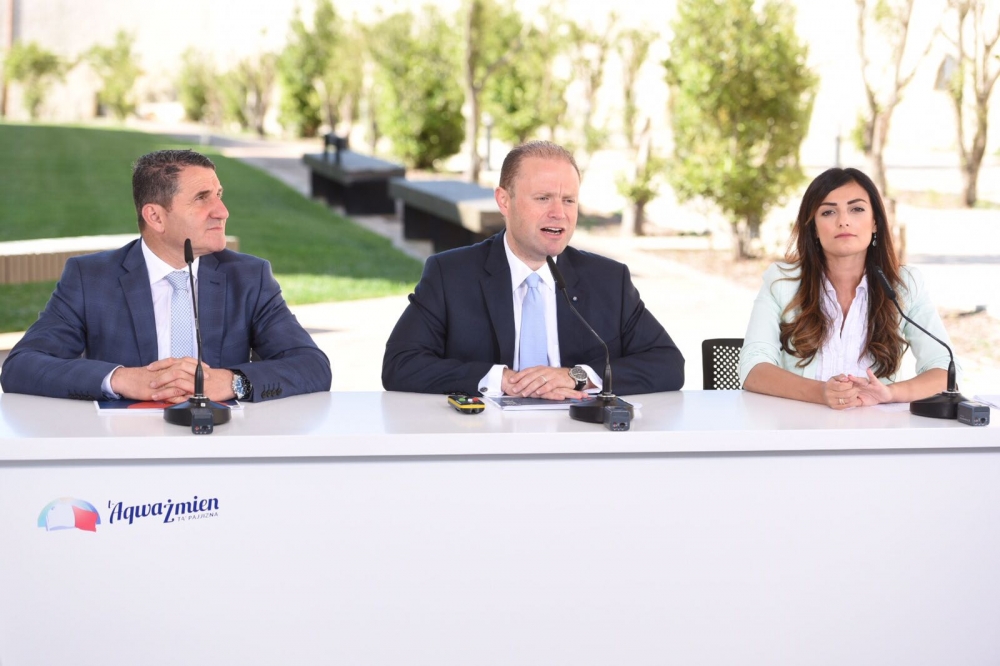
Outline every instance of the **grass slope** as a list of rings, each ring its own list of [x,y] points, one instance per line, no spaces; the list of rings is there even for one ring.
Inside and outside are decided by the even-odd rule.
[[[419,278],[422,265],[393,248],[387,240],[358,227],[264,173],[241,162],[221,156],[210,147],[193,146],[160,136],[123,130],[78,127],[0,124],[0,240],[9,240],[138,232],[131,194],[131,163],[143,153],[165,148],[193,148],[210,155],[216,164],[230,215],[226,233],[240,237],[240,250],[270,260],[287,299],[291,304],[367,298],[408,292]],[[54,284],[0,285],[0,331],[25,330],[44,306]]]

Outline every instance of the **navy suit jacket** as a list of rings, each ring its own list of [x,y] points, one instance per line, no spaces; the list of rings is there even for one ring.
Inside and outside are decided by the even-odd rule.
[[[63,398],[102,399],[102,381],[115,366],[141,367],[158,360],[158,346],[149,277],[138,239],[119,249],[68,259],[62,276],[43,312],[9,354],[0,375],[3,391]],[[287,308],[268,262],[252,256],[225,250],[200,257],[198,276],[198,303],[204,360],[210,367],[242,370],[254,386],[254,402],[331,389],[330,362]],[[251,350],[261,359],[251,363]]]
[[[382,371],[383,386],[388,390],[435,393],[480,393],[479,382],[495,364],[514,368],[515,332],[511,275],[501,233],[475,245],[444,252],[427,259],[422,277],[387,342]],[[614,392],[623,395],[681,389],[684,379],[684,358],[660,323],[645,307],[623,263],[568,247],[557,260],[575,307],[607,343],[612,361]],[[606,358],[602,346],[570,310],[563,297],[557,297],[557,322],[561,362],[564,367],[585,364],[602,374]]]

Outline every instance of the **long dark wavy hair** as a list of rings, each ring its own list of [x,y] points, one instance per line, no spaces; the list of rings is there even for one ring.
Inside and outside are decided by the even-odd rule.
[[[875,267],[880,267],[897,293],[904,289],[882,198],[872,180],[858,169],[830,168],[814,179],[804,194],[786,255],[786,262],[798,269],[800,284],[798,291],[785,310],[785,314],[793,314],[791,321],[780,323],[780,341],[783,351],[800,359],[796,366],[803,367],[810,363],[822,346],[832,324],[822,313],[823,278],[827,271],[827,261],[816,231],[815,217],[819,207],[830,192],[851,182],[856,183],[865,189],[869,198],[876,228],[877,247],[868,246],[864,269],[868,278],[868,312],[866,349],[874,361],[872,369],[876,377],[890,377],[897,372],[908,345],[899,331],[899,313],[877,282]]]

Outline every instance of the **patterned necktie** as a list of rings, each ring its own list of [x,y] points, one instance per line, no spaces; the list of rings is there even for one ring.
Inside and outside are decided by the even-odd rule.
[[[185,271],[175,271],[167,275],[167,279],[173,288],[171,303],[170,353],[173,358],[195,357],[193,339],[193,309],[189,285],[189,274]]]
[[[519,370],[541,365],[548,365],[546,325],[545,320],[545,307],[539,287],[541,280],[537,273],[532,273],[524,280],[528,288],[522,306],[519,349]]]

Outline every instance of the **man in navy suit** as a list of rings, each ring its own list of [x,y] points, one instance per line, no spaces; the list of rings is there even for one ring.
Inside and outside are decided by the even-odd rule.
[[[531,142],[513,149],[504,160],[495,197],[506,224],[506,231],[475,245],[444,252],[427,259],[422,277],[387,342],[381,377],[386,390],[438,393],[462,392],[557,399],[586,397],[586,392],[601,388],[605,357],[603,348],[557,294],[545,257],[554,256],[574,305],[609,346],[615,392],[623,395],[681,389],[684,379],[684,358],[664,329],[643,304],[625,265],[600,256],[567,247],[577,224],[580,173],[570,152],[550,142]],[[527,301],[539,302],[544,322],[541,362],[522,362],[522,351],[533,343],[521,326],[523,320],[537,321],[538,315],[525,311]],[[534,273],[540,280],[538,288],[530,286]]]
[[[193,317],[185,319],[190,295],[176,296],[168,280],[172,272],[185,271],[184,242],[190,238],[195,256],[196,294],[203,340],[204,392],[212,400],[238,399],[259,401],[331,389],[330,362],[289,311],[267,261],[226,250],[225,226],[229,215],[213,162],[194,151],[164,150],[142,156],[133,167],[133,192],[141,238],[119,249],[69,259],[57,287],[41,315],[8,355],[0,375],[3,391],[88,400],[121,398],[182,402],[194,392],[195,355]],[[188,351],[183,355],[171,353],[172,343]],[[172,305],[178,305],[177,319],[172,321]]]

